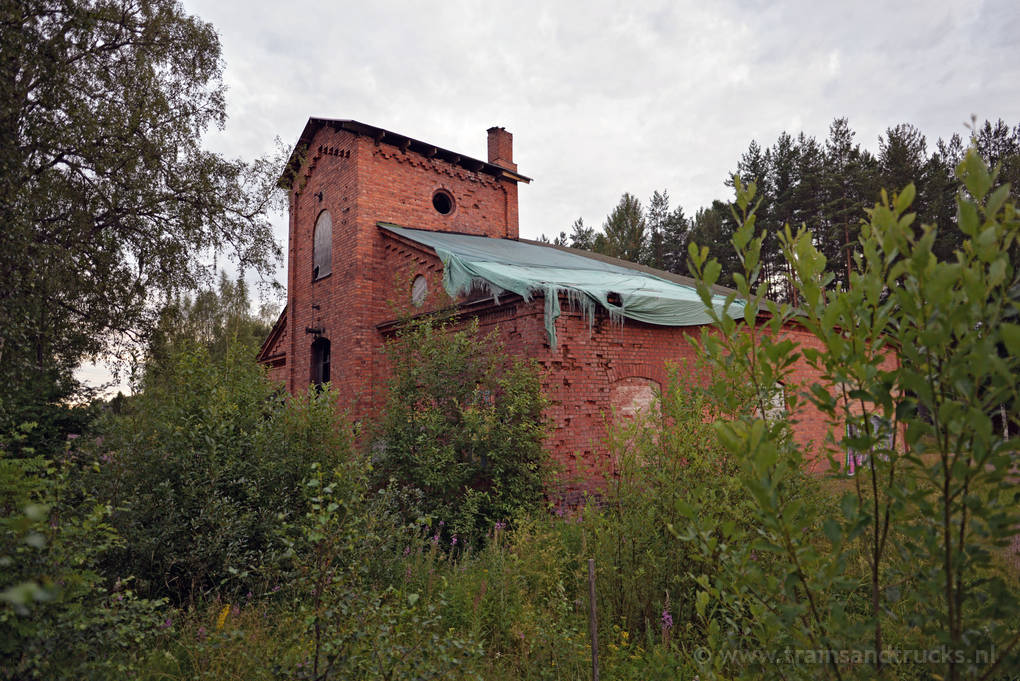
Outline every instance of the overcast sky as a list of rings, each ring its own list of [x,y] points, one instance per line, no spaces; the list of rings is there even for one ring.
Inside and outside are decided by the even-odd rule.
[[[355,119],[485,159],[485,128],[500,124],[513,133],[518,169],[535,180],[520,190],[521,235],[532,237],[568,229],[577,216],[599,225],[625,190],[646,200],[654,189],[664,189],[689,212],[729,194],[723,182],[752,138],[770,146],[782,130],[824,138],[833,118],[847,115],[860,143],[876,151],[878,135],[901,121],[915,124],[932,140],[963,132],[971,115],[1020,123],[1020,3],[1015,0],[948,2],[597,2],[346,2],[298,3],[216,0],[185,0],[185,9],[214,24],[223,43],[229,121],[224,132],[209,139],[217,150],[248,158],[270,149],[275,136],[292,146],[309,116]]]
[[[944,2],[705,1],[687,2],[518,1],[514,2],[268,2],[260,0],[184,0],[186,10],[215,25],[223,45],[228,116],[226,129],[208,136],[212,149],[247,159],[272,150],[276,136],[293,146],[309,116],[356,119],[484,160],[486,128],[501,124],[514,134],[514,153],[520,172],[535,180],[520,190],[521,236],[567,232],[577,216],[597,227],[626,190],[646,201],[654,189],[663,189],[690,214],[717,198],[731,198],[723,182],[752,138],[769,147],[783,130],[825,138],[831,120],[846,115],[862,146],[877,151],[879,134],[902,121],[917,125],[933,143],[956,132],[965,135],[971,115],[1020,123],[1020,3],[1015,0]],[[286,241],[285,217],[278,216],[276,234]]]

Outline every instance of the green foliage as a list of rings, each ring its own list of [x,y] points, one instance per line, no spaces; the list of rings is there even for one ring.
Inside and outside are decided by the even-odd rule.
[[[86,393],[69,374],[53,368],[26,376],[23,382],[12,383],[0,390],[0,445],[9,457],[30,457],[62,451],[67,439],[89,434],[98,412],[97,404],[80,401],[72,403],[72,398],[83,399]],[[31,424],[31,429],[24,429],[25,424]]]
[[[126,583],[105,578],[98,569],[103,559],[124,543],[108,522],[109,508],[91,499],[70,498],[67,476],[43,457],[9,458],[4,451],[0,462],[0,679],[40,679],[121,678],[136,668],[142,656],[141,647],[155,640],[161,624],[160,603],[138,599]]]
[[[611,428],[610,441],[617,472],[602,504],[585,510],[582,526],[588,551],[599,567],[599,596],[602,615],[631,633],[658,635],[663,612],[668,611],[681,628],[671,634],[689,643],[698,637],[694,607],[696,591],[692,576],[712,573],[714,557],[701,555],[686,544],[673,541],[672,533],[683,527],[694,503],[703,516],[728,525],[734,534],[751,532],[745,522],[748,497],[734,475],[736,465],[719,443],[710,421],[726,414],[700,385],[711,380],[705,368],[685,365],[671,368],[669,382],[650,413],[631,422],[620,422]]]
[[[378,574],[377,559],[392,560],[398,555],[391,541],[406,534],[396,520],[379,510],[386,507],[365,498],[366,485],[359,461],[328,474],[319,472],[306,483],[311,492],[310,508],[301,526],[301,533],[291,545],[299,568],[291,588],[303,597],[296,601],[309,638],[308,655],[287,671],[289,678],[317,680],[352,678],[367,679],[407,679],[478,678],[468,672],[457,673],[470,658],[479,654],[478,646],[447,631],[437,603],[423,601],[419,592],[401,589],[373,578]]]
[[[595,228],[585,226],[582,218],[578,218],[571,226],[571,232],[569,236],[569,247],[587,250],[593,250],[595,245]]]
[[[0,392],[9,408],[9,391],[53,378],[66,379],[77,364],[119,342],[131,344],[156,323],[154,300],[195,288],[211,274],[204,257],[220,250],[233,254],[240,265],[269,275],[279,254],[266,213],[275,188],[276,167],[267,161],[244,164],[201,149],[201,137],[210,127],[224,124],[225,109],[219,39],[211,26],[191,16],[174,0],[31,0],[1,5],[0,14],[0,218],[4,225],[0,255]]]
[[[512,518],[513,530],[500,520],[488,527],[486,541],[451,546],[448,532],[441,537],[435,522],[404,523],[392,510],[421,502],[394,486],[372,493],[365,462],[350,459],[331,470],[319,466],[304,483],[311,503],[303,517],[281,524],[279,531],[289,548],[286,578],[279,593],[212,603],[183,618],[166,641],[150,655],[140,678],[435,678],[540,679],[585,678],[590,669],[586,558],[596,557],[602,676],[606,678],[641,679],[689,678],[691,647],[705,641],[704,619],[713,615],[699,582],[716,564],[686,544],[670,541],[670,522],[683,523],[688,502],[700,500],[706,514],[750,531],[743,519],[749,496],[728,472],[734,466],[723,454],[704,412],[716,408],[700,390],[690,390],[682,367],[660,407],[666,418],[657,429],[632,428],[619,432],[612,442],[625,470],[620,483],[607,491],[605,508],[555,516],[543,510]],[[673,628],[664,627],[663,610],[676,622]]]
[[[93,449],[92,464],[96,469],[86,473],[84,482],[115,509],[110,519],[127,542],[113,557],[109,567],[134,575],[144,593],[169,596],[176,603],[191,602],[215,591],[230,595],[258,587],[280,546],[275,532],[279,521],[302,516],[308,502],[302,483],[314,463],[331,467],[351,455],[350,435],[335,409],[335,395],[323,391],[285,400],[251,357],[251,349],[235,344],[221,363],[211,362],[208,350],[195,346],[174,351],[157,380],[149,381],[124,415],[111,417]]]
[[[411,323],[387,347],[393,370],[384,417],[373,447],[374,482],[381,488],[392,484],[420,495],[420,504],[406,510],[410,520],[422,514],[444,522],[444,541],[478,542],[494,522],[512,518],[523,509],[534,508],[541,499],[545,455],[542,444],[545,435],[543,413],[545,404],[537,371],[531,364],[508,358],[494,337],[480,337],[476,321],[457,331],[443,323],[429,319]]]
[[[946,649],[950,654],[927,668],[942,678],[986,678],[1020,667],[1019,594],[997,569],[993,554],[1011,540],[1020,521],[1020,497],[1010,476],[1018,443],[993,424],[992,417],[1003,405],[1010,414],[1017,410],[1016,295],[1009,295],[1018,275],[1008,255],[1020,233],[1020,216],[1006,186],[995,188],[995,176],[972,149],[957,169],[965,191],[957,199],[960,246],[949,261],[935,254],[936,227],[914,228],[913,185],[875,205],[863,230],[847,290],[832,290],[825,260],[806,231],[784,230],[783,247],[801,307],[769,301],[761,258],[763,238],[756,228],[755,185],[736,180],[738,228],[733,240],[743,266],[735,278],[748,318],[763,307],[770,314],[765,324],[744,327],[722,313],[715,320],[720,333],[702,335],[703,350],[734,385],[752,385],[756,407],[716,426],[721,441],[740,464],[740,478],[755,500],[751,518],[760,535],[747,546],[733,546],[726,527],[691,514],[700,547],[708,551],[712,536],[729,545],[716,574],[703,580],[709,646],[715,653],[734,648],[814,650],[825,653],[823,664],[785,667],[791,676],[839,678],[901,675],[911,670],[890,661],[889,651]],[[803,394],[786,393],[792,414],[805,399],[823,412],[836,427],[838,448],[870,453],[834,513],[824,514],[803,495],[800,473],[806,457],[790,436],[790,419],[766,419],[772,389],[790,379],[793,363],[802,357],[824,377]],[[692,246],[690,259],[703,279],[698,291],[707,303],[720,267]],[[755,664],[729,665],[717,654],[699,669],[704,676],[762,673]],[[798,347],[778,332],[794,319],[819,340],[820,347]],[[772,571],[747,560],[747,550],[775,557]],[[849,651],[872,656],[857,664],[840,655]],[[835,472],[843,471],[841,460],[831,460]]]
[[[739,262],[736,252],[729,244],[737,227],[727,207],[721,201],[714,201],[710,207],[699,209],[694,218],[692,227],[684,243],[684,259],[691,244],[710,243],[716,245],[716,256],[721,264],[722,270],[717,283],[726,286],[733,286],[732,273],[738,270]],[[685,259],[685,266],[679,273],[695,277],[695,272],[687,267]]]
[[[606,219],[602,233],[596,235],[593,250],[606,255],[636,262],[641,262],[645,256],[647,249],[646,221],[640,199],[626,192],[618,204]]]
[[[199,291],[193,298],[185,297],[164,308],[149,341],[145,360],[143,380],[158,380],[162,365],[173,360],[174,353],[189,344],[196,343],[208,350],[210,361],[217,363],[223,363],[231,347],[238,344],[254,354],[269,333],[276,318],[270,305],[264,306],[257,315],[252,311],[249,290],[242,277],[233,282],[221,271],[218,288]]]

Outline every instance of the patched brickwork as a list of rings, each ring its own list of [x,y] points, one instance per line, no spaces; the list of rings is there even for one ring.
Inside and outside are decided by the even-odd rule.
[[[610,395],[610,407],[614,421],[622,422],[633,421],[643,416],[648,416],[653,413],[657,392],[661,387],[657,382],[647,379],[636,377],[629,377],[617,381],[612,385]]]

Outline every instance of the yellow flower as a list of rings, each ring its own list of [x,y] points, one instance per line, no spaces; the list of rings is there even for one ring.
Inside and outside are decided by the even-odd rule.
[[[224,605],[219,614],[217,620],[216,626],[217,630],[222,629],[224,625],[231,608],[230,603]]]
[[[625,641],[629,640],[629,633],[626,631],[621,631],[620,635],[622,640]]]

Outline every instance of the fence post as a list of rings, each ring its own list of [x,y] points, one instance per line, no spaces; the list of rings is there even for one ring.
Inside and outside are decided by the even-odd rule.
[[[592,677],[593,681],[599,681],[598,647],[597,628],[596,598],[595,577],[595,563],[594,559],[588,559],[590,619],[590,631],[592,658]]]

